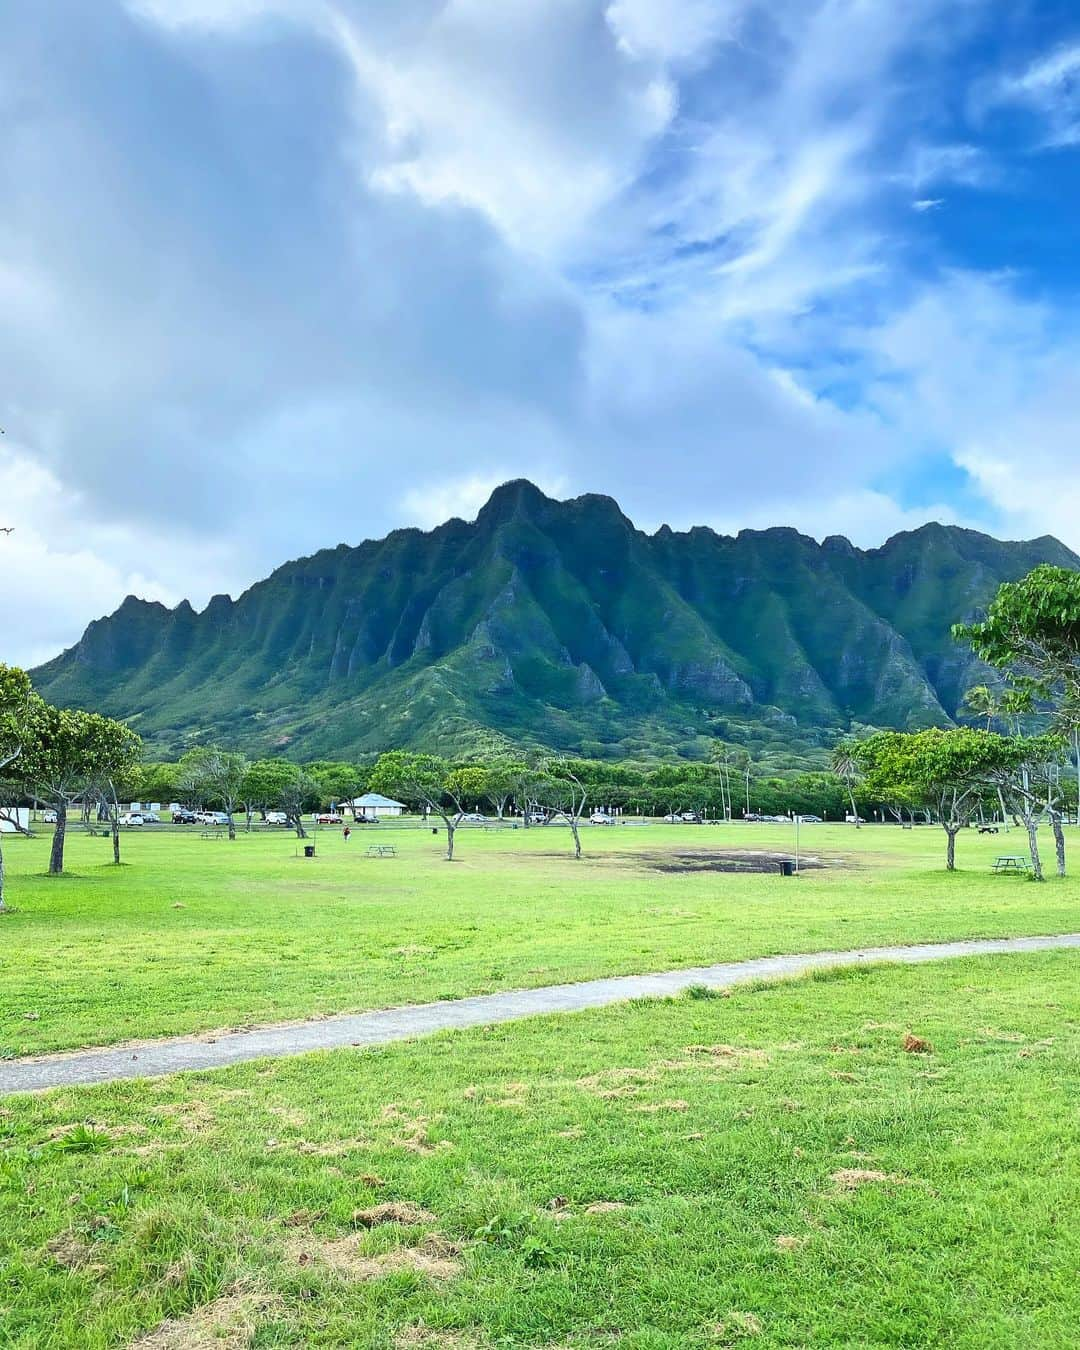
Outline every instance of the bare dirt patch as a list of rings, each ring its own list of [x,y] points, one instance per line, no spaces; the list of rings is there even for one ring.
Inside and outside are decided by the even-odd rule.
[[[368,1208],[355,1211],[352,1217],[354,1223],[362,1227],[371,1228],[385,1224],[397,1224],[405,1226],[413,1226],[437,1223],[437,1218],[434,1214],[411,1202],[387,1202]]]
[[[623,855],[638,864],[665,873],[709,872],[732,873],[781,873],[786,863],[795,864],[794,854],[761,850],[715,849],[706,849],[671,851],[652,851]],[[804,855],[798,859],[799,870],[819,870],[848,865],[838,858],[826,858],[816,855]]]
[[[323,1243],[308,1241],[289,1244],[288,1253],[299,1266],[320,1266],[352,1280],[377,1280],[401,1271],[407,1271],[436,1282],[450,1281],[462,1273],[459,1247],[445,1238],[432,1233],[416,1247],[399,1249],[375,1255],[368,1255],[360,1250],[361,1236],[355,1234]]]
[[[888,1174],[876,1169],[844,1168],[831,1173],[830,1179],[839,1190],[854,1191],[865,1185],[874,1184],[882,1184],[903,1185],[908,1184],[908,1179],[895,1174]]]
[[[69,1269],[85,1269],[93,1273],[103,1272],[106,1268],[103,1264],[93,1263],[94,1245],[84,1237],[72,1230],[67,1230],[46,1242],[46,1251],[55,1263]]]
[[[453,1331],[441,1331],[419,1324],[404,1329],[396,1334],[394,1342],[395,1350],[465,1350],[476,1350],[482,1344],[477,1338],[464,1333]]]
[[[281,1305],[275,1295],[239,1292],[224,1295],[210,1303],[196,1309],[186,1317],[166,1321],[150,1332],[131,1343],[130,1350],[247,1350],[262,1320]]]
[[[905,1034],[901,1042],[902,1048],[905,1052],[915,1054],[927,1054],[932,1053],[933,1048],[930,1041],[910,1033]]]

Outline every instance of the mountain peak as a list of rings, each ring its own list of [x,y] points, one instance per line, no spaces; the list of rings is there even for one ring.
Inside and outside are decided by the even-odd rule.
[[[520,517],[531,518],[544,509],[555,504],[537,486],[527,479],[519,478],[502,483],[493,490],[488,500],[477,515],[477,526],[491,527]]]

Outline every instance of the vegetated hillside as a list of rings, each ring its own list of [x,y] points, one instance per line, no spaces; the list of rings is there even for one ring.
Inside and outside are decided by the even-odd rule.
[[[930,523],[866,552],[835,536],[819,543],[786,527],[721,536],[710,530],[639,532],[609,497],[591,495],[557,503],[523,480],[497,488],[473,524],[454,519],[429,533],[411,529],[285,564],[234,601],[218,595],[202,613],[128,598],[114,615],[92,623],[78,644],[33,674],[48,699],[126,717],[162,755],[212,737],[257,753],[343,756],[408,744],[459,752],[506,738],[602,757],[703,756],[715,734],[750,743],[764,758],[795,750],[814,761],[839,729],[856,722],[903,727],[947,723],[979,670],[950,636],[951,623],[971,617],[1004,580],[1017,578],[1042,561],[1080,568],[1080,559],[1053,538],[1007,544],[973,531]]]

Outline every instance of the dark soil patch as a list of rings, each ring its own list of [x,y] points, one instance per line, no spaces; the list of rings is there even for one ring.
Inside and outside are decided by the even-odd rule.
[[[782,863],[795,863],[794,854],[775,852],[735,850],[710,850],[691,852],[642,853],[635,855],[636,860],[655,870],[666,872],[776,873],[782,872]],[[821,870],[837,864],[814,856],[801,856],[798,864],[800,870]]]

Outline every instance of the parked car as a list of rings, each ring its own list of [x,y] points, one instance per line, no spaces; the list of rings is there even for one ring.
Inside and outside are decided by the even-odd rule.
[[[539,811],[535,811],[530,813],[529,817],[530,823],[535,824],[542,825],[547,823],[549,817],[544,813]]]
[[[147,822],[142,813],[132,812],[125,812],[120,815],[118,823],[122,826],[135,827],[143,827]]]
[[[197,819],[195,813],[186,809],[180,809],[172,813],[172,824],[185,825],[197,823]]]
[[[603,825],[614,825],[616,822],[615,817],[602,811],[594,811],[589,819],[592,824]]]
[[[273,826],[284,826],[288,825],[288,818],[285,812],[281,811],[267,811],[265,818],[265,824]]]
[[[461,819],[463,823],[486,823],[486,817],[482,814],[477,812],[473,812],[462,815]]]
[[[322,825],[340,825],[344,822],[341,815],[335,812],[324,812],[316,815],[315,819],[317,824]]]
[[[823,823],[822,817],[814,814],[801,814],[799,817],[800,822],[804,824],[819,823]]]
[[[218,811],[204,811],[195,812],[195,820],[199,823],[209,826],[226,826],[228,823],[228,817],[226,813]]]
[[[47,809],[42,812],[42,822],[48,824],[55,824],[57,820],[57,814],[55,810],[51,809]]]

